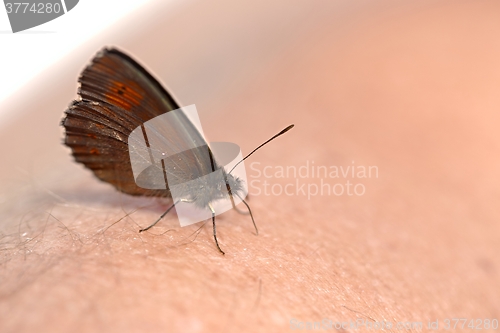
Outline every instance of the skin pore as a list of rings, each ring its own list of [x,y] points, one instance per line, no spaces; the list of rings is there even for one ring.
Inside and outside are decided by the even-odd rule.
[[[316,322],[358,322],[360,331],[371,331],[375,324],[399,323],[412,332],[426,331],[428,323],[438,321],[441,331],[452,318],[500,319],[499,213],[497,208],[499,181],[498,91],[500,46],[492,41],[500,31],[497,2],[441,2],[437,5],[373,7],[366,11],[348,11],[348,20],[331,20],[341,10],[335,7],[314,8],[307,14],[307,34],[279,35],[282,45],[273,49],[274,55],[262,60],[261,49],[249,49],[248,68],[231,76],[237,81],[206,85],[211,94],[196,89],[205,72],[191,73],[224,47],[232,47],[215,43],[194,57],[200,45],[181,44],[197,30],[168,42],[184,53],[158,55],[158,44],[149,39],[100,39],[86,45],[3,104],[16,112],[16,118],[0,129],[0,181],[0,330],[7,332],[47,331],[114,332],[254,332],[260,330],[276,332],[304,329]],[[182,105],[196,103],[206,135],[213,141],[237,142],[245,154],[292,122],[296,128],[255,153],[245,162],[250,191],[249,204],[260,232],[257,236],[249,216],[230,211],[217,217],[217,234],[224,256],[214,244],[211,223],[180,227],[174,211],[147,232],[137,232],[155,221],[172,202],[128,196],[97,180],[90,172],[72,161],[69,150],[61,144],[62,130],[58,123],[67,104],[76,96],[76,77],[84,64],[105,43],[114,43],[128,50],[165,82],[169,82],[162,71],[167,55],[173,59],[169,77]],[[168,32],[192,16],[209,22],[219,15],[243,32],[253,21],[233,22],[233,18],[247,17],[227,3],[218,11],[201,2],[182,11],[168,23],[158,21],[140,32],[142,37],[153,31]],[[310,171],[315,167],[378,167],[376,175],[276,175],[278,169],[292,166]],[[260,3],[247,15],[256,19],[268,13],[279,22],[294,22],[303,9],[276,16],[284,7]],[[208,24],[206,35],[230,41],[232,32]],[[227,66],[239,67],[233,57],[226,58]],[[366,190],[360,196],[353,189],[358,183]],[[264,41],[269,37],[257,31]],[[384,331],[402,331],[393,327]]]

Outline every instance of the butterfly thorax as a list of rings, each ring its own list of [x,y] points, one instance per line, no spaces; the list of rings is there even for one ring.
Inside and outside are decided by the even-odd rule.
[[[236,196],[244,196],[243,180],[230,174],[228,174],[222,169],[219,170],[203,177],[198,178],[185,184],[177,185],[175,189],[176,196],[182,198],[187,201],[192,203],[201,208],[209,208],[209,204],[215,201],[223,199],[230,199],[229,195]]]

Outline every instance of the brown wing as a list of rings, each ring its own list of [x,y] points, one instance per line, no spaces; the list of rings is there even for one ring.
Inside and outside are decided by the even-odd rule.
[[[79,79],[80,87],[78,91],[80,100],[73,102],[66,111],[61,124],[66,130],[64,143],[72,149],[72,153],[76,161],[93,171],[98,178],[109,183],[122,192],[133,195],[160,196],[166,197],[170,196],[170,190],[149,190],[138,187],[135,182],[130,162],[128,148],[128,136],[134,129],[150,119],[169,111],[179,109],[178,105],[160,83],[140,65],[131,58],[120,51],[115,49],[104,49],[95,56],[91,63],[83,71]]]

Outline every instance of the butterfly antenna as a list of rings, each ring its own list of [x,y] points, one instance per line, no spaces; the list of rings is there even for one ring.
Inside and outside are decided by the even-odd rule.
[[[241,163],[259,149],[271,141],[285,133],[295,126],[293,125],[294,124],[290,125],[281,131],[277,134],[272,137],[265,142],[260,145],[247,155],[233,167],[229,173],[229,174]]]

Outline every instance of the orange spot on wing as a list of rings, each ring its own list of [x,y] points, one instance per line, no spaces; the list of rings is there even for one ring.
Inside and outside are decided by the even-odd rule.
[[[109,82],[111,85],[109,93],[105,94],[106,97],[111,104],[121,107],[127,111],[131,111],[134,107],[139,106],[144,98],[145,92],[136,82],[131,80],[119,81],[113,81],[113,80]]]

